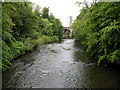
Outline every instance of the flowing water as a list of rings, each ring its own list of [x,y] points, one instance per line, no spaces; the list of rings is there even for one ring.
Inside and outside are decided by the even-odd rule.
[[[37,47],[34,51],[27,54],[16,60],[15,61],[11,69],[12,70],[7,71],[3,73],[3,80],[2,85],[3,83],[3,88],[120,88],[120,73],[118,70],[114,69],[104,66],[98,66],[90,57],[81,46],[78,42],[73,39],[65,39],[61,42],[57,43],[47,44]]]

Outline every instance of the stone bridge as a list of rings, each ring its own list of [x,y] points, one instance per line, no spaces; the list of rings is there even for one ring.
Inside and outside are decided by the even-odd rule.
[[[71,38],[72,37],[72,33],[73,29],[70,27],[64,27],[64,33],[66,38]]]

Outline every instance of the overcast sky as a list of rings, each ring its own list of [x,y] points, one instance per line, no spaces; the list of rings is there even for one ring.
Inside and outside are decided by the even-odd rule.
[[[68,26],[68,17],[71,16],[72,16],[74,20],[76,17],[80,12],[80,7],[78,7],[75,3],[78,1],[85,1],[83,0],[29,0],[31,1],[39,5],[41,5],[39,6],[43,8],[44,7],[49,7],[50,12],[54,14],[53,15],[57,18],[60,19],[62,23],[64,26]]]

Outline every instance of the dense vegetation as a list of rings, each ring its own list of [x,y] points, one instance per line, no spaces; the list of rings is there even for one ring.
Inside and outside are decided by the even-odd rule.
[[[72,26],[74,30],[73,34],[74,34],[75,39],[80,40],[83,45],[86,49],[86,51],[90,53],[94,58],[97,58],[94,60],[98,60],[98,64],[103,63],[113,63],[120,64],[120,2],[112,2],[108,3],[106,2],[102,2],[100,3],[96,3],[94,4],[90,7],[87,6],[82,9],[80,14],[78,15],[76,20],[74,22]]]
[[[32,50],[35,46],[40,45],[44,43],[48,43],[56,41],[62,38],[63,31],[63,27],[59,19],[56,19],[51,13],[49,16],[49,8],[46,8],[46,7],[41,10],[42,9],[38,6],[35,7],[37,8],[33,8],[33,4],[30,2],[3,2],[2,5],[2,64],[1,66],[3,70],[5,70],[9,68],[12,60],[20,55],[25,53],[27,51]]]

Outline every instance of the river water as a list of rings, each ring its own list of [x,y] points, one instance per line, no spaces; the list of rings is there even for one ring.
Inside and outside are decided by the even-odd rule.
[[[64,39],[64,40],[58,43],[47,44],[37,47],[34,51],[27,54],[16,60],[10,70],[3,73],[3,80],[2,85],[3,83],[3,88],[120,88],[120,73],[118,70],[114,69],[104,66],[98,66],[90,57],[81,46],[78,42],[73,39]]]

